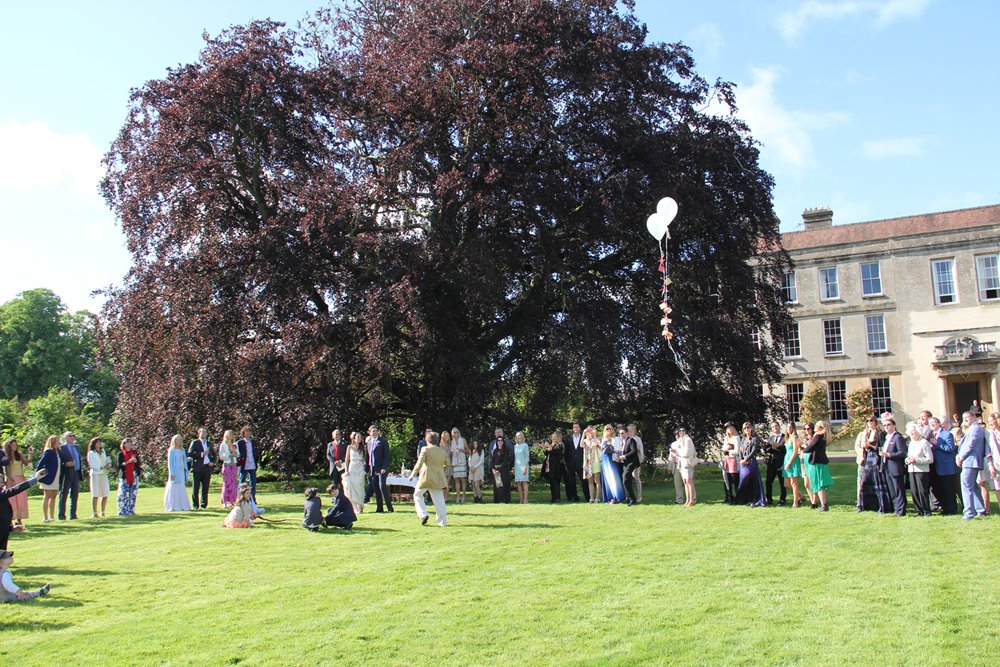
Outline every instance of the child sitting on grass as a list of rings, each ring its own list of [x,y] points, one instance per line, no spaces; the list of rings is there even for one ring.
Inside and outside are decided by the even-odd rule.
[[[311,531],[316,532],[324,523],[321,507],[321,500],[318,494],[318,489],[314,487],[305,489],[304,518],[302,523],[303,527]]]
[[[52,586],[48,583],[41,587],[38,591],[26,592],[22,590],[13,582],[9,568],[13,561],[14,551],[0,550],[0,602],[4,603],[30,600],[37,597],[46,595]]]
[[[239,488],[236,503],[224,522],[223,526],[227,528],[249,528],[253,526],[253,520],[258,515],[254,512],[250,484],[241,484]]]
[[[333,505],[328,511],[325,518],[326,525],[330,527],[336,527],[350,530],[357,519],[352,503],[340,492],[340,488],[336,484],[332,484],[327,487],[327,491],[331,496],[331,501]]]

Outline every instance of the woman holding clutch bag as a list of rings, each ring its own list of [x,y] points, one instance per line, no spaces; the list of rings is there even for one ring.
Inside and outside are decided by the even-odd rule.
[[[510,448],[506,447],[506,439],[500,436],[496,442],[496,447],[493,452],[492,459],[492,469],[494,477],[494,503],[510,503],[511,497],[511,473],[514,461],[513,454]]]

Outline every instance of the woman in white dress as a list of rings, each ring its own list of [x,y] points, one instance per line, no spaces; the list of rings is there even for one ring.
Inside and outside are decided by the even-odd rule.
[[[352,432],[350,445],[345,458],[344,493],[351,502],[356,514],[362,513],[364,508],[365,469],[366,457],[363,438],[360,433]]]
[[[186,453],[183,447],[183,439],[178,433],[172,437],[167,457],[168,469],[168,479],[165,487],[164,506],[164,512],[183,511],[188,511],[192,509],[191,502],[186,490],[186,486],[188,478],[187,459]]]
[[[458,497],[456,501],[460,504],[464,503],[467,491],[468,473],[468,464],[467,459],[468,451],[466,441],[462,436],[458,428],[452,428],[451,435],[451,449],[450,454],[452,474],[455,484],[455,492]]]
[[[98,499],[101,501],[100,517],[104,517],[110,490],[108,474],[111,464],[108,456],[103,450],[102,440],[96,437],[90,440],[88,448],[87,459],[89,470],[90,488],[92,496],[92,518],[98,518]]]

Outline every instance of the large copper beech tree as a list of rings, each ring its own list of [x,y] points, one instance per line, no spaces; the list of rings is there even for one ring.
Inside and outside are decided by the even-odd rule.
[[[630,5],[607,0],[367,0],[319,12],[295,31],[265,20],[229,30],[208,42],[197,61],[134,90],[126,123],[106,158],[105,197],[123,226],[134,265],[106,306],[107,348],[118,362],[122,382],[119,411],[123,432],[165,446],[169,433],[207,422],[214,430],[251,423],[275,466],[290,474],[307,467],[330,427],[358,428],[379,417],[412,417],[416,426],[461,427],[473,435],[495,425],[552,427],[569,417],[641,419],[647,431],[681,421],[698,430],[731,418],[762,417],[767,407],[759,386],[779,379],[780,333],[788,323],[779,288],[786,262],[771,201],[772,179],[758,166],[758,151],[745,126],[732,115],[707,113],[710,103],[733,106],[732,86],[699,78],[687,46],[650,43]],[[660,335],[658,252],[644,225],[659,198],[670,195],[681,204],[670,243],[675,342],[686,376]],[[779,250],[758,258],[761,247]]]

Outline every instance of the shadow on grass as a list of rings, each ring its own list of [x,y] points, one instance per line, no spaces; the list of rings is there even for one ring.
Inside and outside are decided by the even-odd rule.
[[[42,621],[10,621],[5,619],[3,625],[5,630],[39,631],[62,630],[72,626],[68,623],[61,623]],[[45,598],[36,598],[35,600],[29,601],[24,604],[45,604]]]
[[[126,528],[130,526],[180,520],[185,520],[186,516],[192,518],[198,515],[191,513],[165,513],[167,514],[142,515],[123,517],[111,517],[95,520],[73,520],[32,526],[23,534],[23,538],[38,539],[80,531],[113,531]]]
[[[542,528],[549,529],[553,529],[562,528],[562,526],[544,523],[498,523],[496,524],[455,524],[456,526],[495,529],[538,529]]]
[[[73,599],[65,598],[54,598],[51,593],[48,596],[35,598],[34,601],[47,607],[67,608],[84,606],[84,603]]]
[[[333,528],[322,528],[315,534],[324,534],[331,535],[336,534],[340,535],[361,534],[372,534],[392,532],[401,532],[397,528],[385,528],[359,527],[356,523],[353,528],[349,529]]]
[[[49,567],[18,567],[18,574],[27,577],[43,577],[51,575],[64,576],[102,576],[118,574],[115,572],[104,570],[96,570],[92,569],[86,570],[80,569]]]

